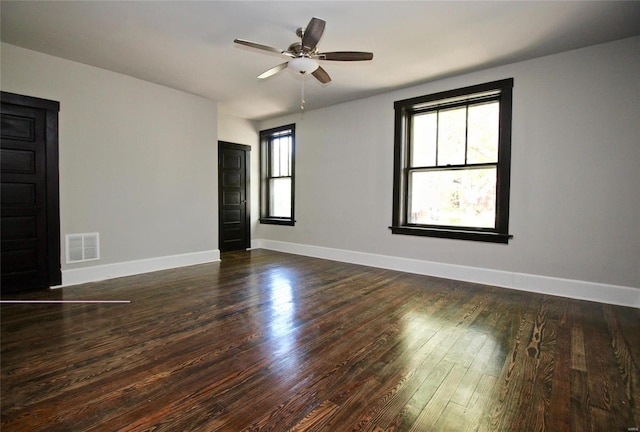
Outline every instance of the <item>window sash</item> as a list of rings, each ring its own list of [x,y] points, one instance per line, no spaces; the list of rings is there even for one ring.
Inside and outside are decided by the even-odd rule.
[[[292,135],[290,130],[288,133],[276,136],[269,137],[269,143],[268,160],[269,171],[268,178],[291,177],[292,157],[291,149],[292,145]]]
[[[410,226],[443,227],[463,229],[495,230],[497,218],[497,164],[481,164],[468,167],[445,167],[413,169],[407,170],[407,201],[405,219]],[[458,203],[452,203],[456,195]],[[422,177],[422,181],[418,181],[418,176]],[[469,187],[469,183],[474,183],[473,187]],[[420,214],[422,221],[417,220]]]
[[[417,168],[457,166],[469,166],[481,163],[497,163],[499,154],[499,133],[500,123],[499,112],[500,102],[499,97],[494,96],[477,99],[473,103],[465,102],[459,102],[447,105],[440,105],[426,109],[415,110],[407,112],[408,129],[410,133],[407,138],[408,168]],[[495,143],[494,157],[488,160],[480,162],[470,162],[470,131],[475,138],[475,133],[479,132],[477,127],[469,126],[470,114],[475,114],[477,108],[496,105],[498,109],[498,115],[495,121],[495,127],[493,132]],[[441,113],[446,113],[465,107],[464,144],[464,157],[462,163],[441,162],[441,148],[448,146],[441,144]],[[420,140],[421,133],[417,138],[416,121],[435,114],[435,121],[433,133],[431,140],[426,137]],[[431,141],[430,145],[434,152],[431,156],[422,154],[420,158],[415,157],[418,152],[418,145],[424,141]],[[419,165],[413,164],[416,159],[422,160],[426,159],[433,160],[433,163]]]
[[[291,218],[291,184],[292,186],[291,177],[276,177],[269,180],[269,217],[280,218]]]

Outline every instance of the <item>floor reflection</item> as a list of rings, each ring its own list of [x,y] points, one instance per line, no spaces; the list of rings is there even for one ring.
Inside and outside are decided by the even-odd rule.
[[[289,363],[288,366],[297,371],[297,356],[295,350],[296,343],[295,320],[295,303],[292,291],[291,281],[285,273],[279,272],[271,275],[268,287],[270,298],[270,307],[271,313],[269,323],[269,330],[274,341],[272,348],[272,352],[276,357]]]
[[[468,323],[464,324],[457,319],[450,319],[416,311],[410,311],[403,317],[402,330],[403,352],[412,353],[404,367],[409,371],[413,371],[412,378],[418,377],[422,382],[420,389],[438,388],[421,415],[432,412],[432,406],[443,406],[442,418],[457,424],[479,425],[483,420],[483,414],[491,412],[498,401],[492,399],[494,387],[498,381],[504,361],[503,348],[490,331],[470,330]],[[433,425],[433,430],[441,430],[438,425]]]
[[[403,317],[402,328],[403,342],[406,349],[414,349],[419,348],[422,344],[444,326],[446,323],[437,318],[428,314],[415,311],[410,311]]]

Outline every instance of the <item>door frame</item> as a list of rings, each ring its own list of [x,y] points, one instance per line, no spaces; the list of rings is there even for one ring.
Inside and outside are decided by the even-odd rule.
[[[0,95],[1,103],[43,110],[45,111],[45,129],[46,187],[46,200],[47,210],[46,215],[47,237],[46,246],[48,278],[46,286],[50,287],[62,284],[61,265],[60,213],[59,192],[59,152],[58,129],[58,115],[60,108],[60,102],[2,91]]]
[[[250,193],[250,156],[251,146],[218,140],[218,145],[218,248],[221,250],[223,225],[222,210],[222,188],[221,149],[224,148],[242,151],[244,152],[245,182],[244,193],[245,191],[245,241],[244,248],[247,249],[251,248],[251,240]]]

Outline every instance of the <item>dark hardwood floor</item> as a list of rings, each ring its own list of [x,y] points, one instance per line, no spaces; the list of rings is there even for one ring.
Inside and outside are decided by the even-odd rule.
[[[261,250],[223,254],[221,262],[24,295],[22,299],[97,300],[131,300],[128,304],[1,304],[1,431],[406,431],[627,431],[640,426],[640,310],[559,298]]]

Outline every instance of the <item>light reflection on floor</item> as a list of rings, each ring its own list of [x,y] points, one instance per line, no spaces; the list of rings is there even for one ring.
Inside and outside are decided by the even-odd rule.
[[[466,418],[469,424],[481,424],[483,413],[491,412],[498,401],[492,399],[493,389],[499,379],[501,367],[504,361],[503,348],[490,332],[472,331],[466,326],[459,327],[459,323],[454,323],[416,310],[405,315],[401,321],[404,350],[415,353],[404,367],[410,371],[417,369],[426,372],[425,379],[429,382],[432,373],[439,367],[444,367],[448,370],[445,375],[440,376],[442,392],[447,389],[450,393],[444,406],[448,416],[458,416]]]
[[[295,351],[297,335],[295,329],[295,302],[293,297],[291,283],[287,276],[280,271],[271,275],[268,287],[271,305],[271,316],[269,322],[269,330],[273,339],[274,343],[271,350],[276,357],[288,363],[288,367],[293,371],[297,371],[298,367],[298,359]]]

